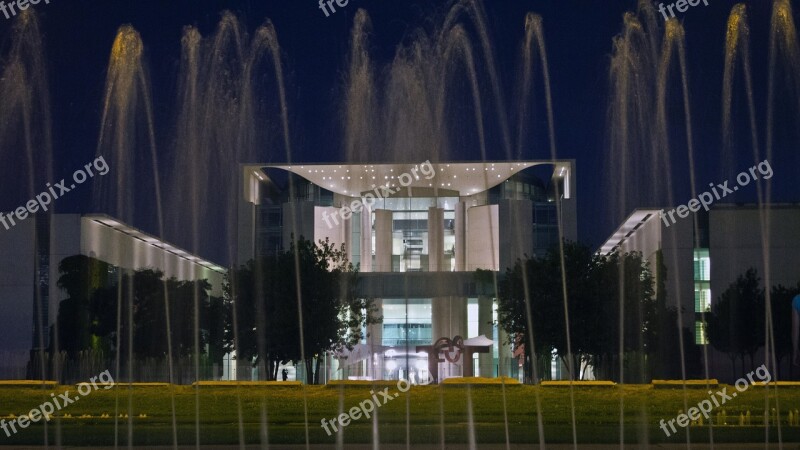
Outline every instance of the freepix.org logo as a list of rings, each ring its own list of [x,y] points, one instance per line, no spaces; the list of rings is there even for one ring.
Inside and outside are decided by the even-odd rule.
[[[10,19],[18,14],[17,13],[28,9],[32,5],[37,5],[42,0],[15,0],[17,1],[12,1],[7,4],[3,1],[0,1],[0,10],[4,15],[6,19]],[[51,0],[44,0],[45,4],[49,4]]]
[[[676,17],[675,13],[673,10],[674,7],[679,12],[686,12],[690,6],[693,7],[698,6],[702,2],[705,6],[709,6],[708,0],[679,0],[676,2],[667,4],[665,8],[665,3],[658,3],[658,10],[663,16],[665,21]],[[670,16],[667,15],[667,9],[669,12]]]
[[[20,429],[24,429],[34,423],[37,423],[43,419],[48,423],[55,413],[67,406],[78,401],[82,398],[97,390],[102,386],[106,390],[113,388],[115,383],[108,369],[96,376],[90,377],[89,383],[85,382],[78,384],[77,389],[80,396],[76,395],[71,395],[69,390],[57,395],[51,392],[51,399],[42,403],[37,407],[31,410],[26,414],[21,415],[7,422],[5,418],[0,420],[0,428],[4,431],[6,436],[10,437],[18,432],[17,425]]]
[[[677,431],[675,424],[677,422],[678,427],[684,428],[688,426],[692,420],[699,420],[700,416],[704,416],[706,420],[710,419],[712,410],[716,407],[720,407],[733,400],[738,394],[745,391],[757,383],[753,376],[754,374],[763,385],[770,383],[772,378],[770,373],[765,365],[762,365],[746,375],[747,379],[743,377],[738,379],[734,384],[735,391],[728,394],[726,386],[716,392],[708,391],[709,398],[701,401],[695,406],[688,408],[688,412],[679,414],[678,416],[667,421],[662,418],[658,424],[668,438]]]
[[[677,222],[674,215],[677,211],[678,218],[684,218],[688,216],[690,212],[695,213],[701,209],[708,211],[710,206],[716,200],[720,200],[728,195],[738,191],[740,186],[742,187],[746,186],[752,181],[758,181],[759,177],[756,171],[761,174],[764,180],[769,180],[773,175],[773,171],[768,160],[765,160],[750,168],[738,174],[736,178],[738,185],[728,186],[729,180],[715,186],[714,183],[710,183],[711,192],[706,191],[700,194],[697,198],[693,198],[686,204],[665,212],[661,209],[660,216],[666,228]]]
[[[329,216],[327,212],[323,212],[323,220],[329,229],[339,225],[338,215],[344,220],[352,219],[352,213],[358,213],[365,208],[371,208],[375,201],[381,199],[386,198],[400,191],[402,187],[408,187],[415,180],[420,180],[420,173],[426,180],[430,180],[435,177],[436,172],[431,162],[428,160],[418,165],[413,167],[409,171],[398,176],[397,180],[400,186],[399,187],[390,182],[376,187],[373,185],[374,190],[365,194],[359,199],[353,200],[350,205],[345,205]],[[335,223],[331,224],[331,219]]]
[[[63,179],[51,186],[50,182],[46,184],[47,190],[43,191],[30,200],[23,206],[21,206],[6,215],[0,211],[0,222],[7,231],[18,223],[40,210],[43,212],[47,211],[53,200],[57,199],[96,175],[102,176],[107,174],[110,169],[102,155],[90,163],[86,164],[83,168],[75,171],[72,178],[73,182],[68,188],[66,179]]]
[[[376,409],[399,397],[401,393],[405,393],[409,391],[412,385],[426,386],[434,380],[429,375],[424,379],[417,380],[414,372],[411,372],[410,380],[400,379],[396,386],[399,392],[389,393],[389,386],[376,393],[374,390],[370,390],[371,397],[362,401],[355,406],[351,407],[347,412],[343,412],[332,419],[321,418],[321,426],[329,437],[332,435],[329,425],[334,433],[338,433],[346,427],[353,421],[359,420],[363,417],[369,419]]]

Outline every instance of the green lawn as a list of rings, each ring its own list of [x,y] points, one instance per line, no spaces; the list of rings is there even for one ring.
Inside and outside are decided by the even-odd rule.
[[[569,387],[506,386],[504,396],[502,386],[417,386],[379,407],[377,427],[381,442],[405,442],[407,438],[418,443],[469,442],[471,429],[477,442],[505,443],[507,432],[511,442],[538,442],[537,399],[539,404],[546,442],[572,442],[572,400],[579,442],[618,443],[622,416],[626,442],[686,442],[682,431],[668,439],[658,427],[659,418],[668,420],[709,396],[706,389],[653,389],[648,384],[611,387],[576,387],[571,401]],[[271,443],[305,443],[306,430],[312,443],[334,443],[336,436],[327,436],[320,426],[321,418],[329,419],[371,397],[370,388],[363,386],[331,387],[312,386],[296,387],[127,387],[121,386],[110,390],[100,389],[63,408],[47,427],[47,436],[51,443],[58,434],[63,445],[100,445],[125,444],[130,434],[137,445],[172,444],[173,430],[182,444],[193,444],[198,428],[201,442],[205,444],[239,443],[241,435],[247,443],[258,443],[263,437]],[[711,412],[715,417],[724,407],[729,425],[714,425],[713,433],[714,442],[764,442],[763,412],[767,398],[771,409],[778,402],[782,411],[800,409],[800,388],[790,387],[770,388],[752,387]],[[0,416],[20,415],[69,389],[71,398],[77,395],[76,387],[61,386],[52,390],[17,387],[0,387]],[[34,444],[43,442],[46,427],[39,422],[8,437],[0,430],[0,444]],[[344,428],[344,442],[371,443],[373,432],[373,420],[362,417]],[[782,441],[800,442],[800,427],[788,425],[788,416],[784,412],[781,425]],[[708,441],[711,429],[707,423],[689,428],[694,442]],[[739,414],[750,410],[752,426],[738,426]],[[777,440],[777,430],[773,425],[769,430],[769,440]],[[172,426],[172,405],[174,401],[177,429]],[[728,395],[736,390],[728,385]],[[389,393],[398,393],[394,386]]]

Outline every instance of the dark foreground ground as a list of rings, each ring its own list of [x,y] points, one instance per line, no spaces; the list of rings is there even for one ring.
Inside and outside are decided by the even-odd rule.
[[[6,422],[66,392],[78,401],[63,407],[47,425],[37,423],[8,436],[0,430],[0,448],[40,448],[46,441],[56,448],[102,448],[127,447],[129,439],[136,448],[169,449],[176,440],[181,448],[194,448],[197,441],[205,448],[236,449],[240,443],[273,449],[305,449],[306,436],[314,448],[374,449],[372,442],[379,442],[381,449],[405,449],[407,441],[416,449],[467,449],[471,441],[480,449],[529,448],[539,448],[541,426],[546,449],[572,448],[573,437],[586,449],[620,448],[620,427],[627,448],[642,448],[647,444],[666,449],[687,448],[686,428],[667,438],[658,425],[661,419],[669,420],[709,397],[708,388],[678,389],[654,389],[648,385],[573,388],[530,386],[435,386],[413,387],[407,394],[400,393],[394,384],[377,386],[215,387],[168,386],[100,388],[81,397],[74,386],[61,386],[51,389],[0,387],[0,415]],[[787,412],[800,408],[800,389],[792,387],[768,388],[754,386],[712,410],[713,427],[706,421],[688,427],[691,448],[713,448],[693,444],[714,441],[714,448],[763,449],[765,440],[784,443],[783,448],[800,449],[800,420]],[[328,436],[319,424],[372,398],[378,397],[377,418],[353,420],[341,433]],[[773,417],[769,427],[764,426],[764,409]],[[388,386],[387,398],[378,394]],[[745,443],[734,447],[723,443]],[[774,418],[780,418],[780,431]],[[727,387],[728,395],[736,390]]]
[[[710,444],[692,444],[690,448],[685,444],[653,444],[648,448],[659,450],[681,450],[689,448],[700,450],[709,450],[713,449],[728,450],[777,449],[799,449],[798,445],[794,444],[774,444],[753,446],[755,444],[717,444],[712,447]],[[506,444],[482,444],[477,447],[481,450],[527,450],[539,448],[538,445],[524,444],[510,444],[507,448]],[[340,448],[335,445],[314,444],[308,447],[311,450],[338,450],[344,448],[355,450],[373,450],[373,446],[369,444],[348,445]],[[437,445],[414,445],[413,450],[470,450],[469,445],[461,444],[446,444],[445,446]],[[254,445],[242,447],[237,446],[200,446],[204,450],[259,450],[265,447]],[[584,450],[617,450],[624,447],[618,445],[589,444],[580,444],[578,448]],[[305,445],[270,445],[269,448],[273,450],[303,450],[307,448]],[[546,449],[557,450],[567,450],[575,448],[572,444],[546,444]],[[46,447],[14,446],[0,446],[0,450],[20,450],[43,449]],[[407,446],[399,444],[385,444],[380,446],[380,450],[407,450]],[[174,450],[173,446],[161,446],[155,447],[149,446],[147,447],[133,447],[134,450]],[[115,447],[77,447],[65,446],[60,448],[65,449],[104,450]],[[179,449],[183,450],[196,449],[196,446],[180,446]],[[634,445],[626,445],[626,448],[640,448]]]

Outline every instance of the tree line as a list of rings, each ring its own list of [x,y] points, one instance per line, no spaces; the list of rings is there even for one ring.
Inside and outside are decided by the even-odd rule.
[[[125,271],[91,257],[80,255],[65,258],[60,264],[58,285],[68,297],[60,302],[57,320],[51,329],[50,354],[64,352],[71,358],[77,358],[89,351],[107,355],[111,360],[119,357],[122,361],[190,357],[221,366],[225,354],[235,350],[237,359],[259,368],[259,379],[277,380],[279,364],[304,365],[307,383],[319,383],[322,357],[326,352],[350,349],[364,337],[366,327],[381,320],[372,299],[358,298],[355,293],[358,271],[348,260],[344,246],[337,248],[328,241],[313,242],[300,238],[287,250],[263,257],[231,270],[226,278],[222,296],[212,296],[208,280],[184,281],[165,277],[162,272],[152,269]]]
[[[750,368],[755,367],[754,358],[759,349],[770,348],[770,365],[774,356],[774,371],[780,378],[782,361],[791,357],[793,351],[791,338],[792,328],[792,301],[795,296],[800,295],[800,280],[795,287],[787,287],[780,284],[771,287],[769,293],[761,285],[761,280],[755,268],[751,268],[744,273],[738,276],[710,307],[706,314],[706,333],[710,344],[719,351],[726,354],[731,361],[733,374],[740,374],[747,371],[745,361],[749,358]],[[741,367],[737,372],[736,361],[741,361]],[[791,378],[791,371],[793,364],[789,364]]]
[[[596,379],[607,379],[625,382],[644,382],[655,376],[667,378],[680,377],[681,355],[677,342],[682,338],[690,344],[694,342],[688,327],[678,328],[677,309],[666,304],[663,276],[655,277],[649,263],[638,253],[600,255],[581,243],[565,242],[563,246],[563,259],[557,246],[542,257],[520,260],[498,281],[498,323],[508,334],[510,343],[524,352],[524,377],[529,383],[549,379],[551,360],[555,354],[566,370],[568,379],[579,380],[585,377],[587,368],[591,368]],[[666,272],[659,257],[656,270]],[[687,351],[696,352],[694,345],[686,345]],[[694,354],[684,355],[686,361],[692,361]],[[655,285],[655,279],[660,279],[660,286]]]
[[[579,243],[564,242],[563,257],[559,248],[554,248],[542,257],[519,260],[497,281],[498,325],[508,333],[509,341],[523,356],[524,377],[530,383],[549,378],[551,361],[554,355],[561,361],[569,379],[584,379],[586,368],[591,368],[594,378],[629,383],[644,383],[656,378],[667,379],[704,378],[702,347],[695,344],[694,321],[682,324],[678,316],[682,311],[667,303],[667,271],[660,251],[656,253],[654,267],[637,252],[602,255]],[[750,269],[729,286],[702,315],[705,321],[702,331],[712,347],[730,357],[734,376],[745,371],[745,358],[754,368],[754,355],[768,343],[780,373],[780,363],[792,355],[791,331],[792,299],[800,293],[800,281],[796,287],[773,286],[768,297],[754,269]],[[736,369],[736,361],[741,361],[741,371]],[[479,279],[487,280],[487,276],[479,274]]]
[[[179,281],[151,268],[128,272],[87,256],[71,256],[60,262],[58,285],[68,297],[60,303],[57,319],[51,330],[50,352],[78,358],[88,350],[126,361],[132,360],[188,358],[221,366],[224,355],[235,350],[237,359],[258,368],[259,379],[277,380],[279,366],[290,362],[302,367],[307,383],[320,383],[323,355],[349,349],[366,337],[367,326],[382,322],[374,300],[357,296],[358,268],[348,261],[345,246],[336,247],[326,240],[316,243],[300,238],[286,250],[253,260],[229,271],[220,296],[214,296],[207,280]],[[521,259],[497,279],[498,326],[507,332],[510,344],[523,354],[524,378],[530,383],[549,378],[553,355],[560,359],[569,379],[583,379],[590,367],[593,377],[628,383],[647,382],[654,378],[674,379],[703,377],[701,347],[695,345],[694,323],[680,324],[676,307],[667,304],[666,271],[659,251],[653,266],[639,253],[601,255],[578,243],[564,242],[563,253],[556,247],[542,257]],[[773,286],[767,296],[754,269],[749,270],[728,287],[704,314],[709,344],[730,357],[734,375],[737,361],[753,360],[755,354],[769,342],[778,364],[791,354],[791,302],[800,287]],[[494,284],[495,277],[489,271],[476,271],[476,281]],[[766,331],[766,311],[770,311],[771,334]]]

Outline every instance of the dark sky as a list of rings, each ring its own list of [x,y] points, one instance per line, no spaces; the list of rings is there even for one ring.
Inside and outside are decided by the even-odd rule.
[[[303,136],[293,158],[297,161],[333,161],[342,156],[336,105],[344,72],[354,14],[359,7],[367,10],[373,22],[372,55],[379,64],[390,60],[397,46],[419,27],[436,23],[450,3],[441,1],[350,0],[349,5],[326,18],[313,0],[255,1],[51,0],[49,5],[41,1],[35,8],[42,23],[52,98],[55,146],[54,174],[67,174],[93,158],[98,134],[104,80],[110,48],[119,25],[129,23],[141,33],[150,63],[157,131],[163,133],[171,120],[182,27],[195,24],[204,35],[212,33],[223,9],[234,11],[251,32],[268,17],[275,24],[285,58],[293,129]],[[620,32],[623,12],[637,8],[633,0],[493,0],[485,2],[490,34],[505,85],[512,85],[526,11],[534,11],[543,17],[550,64],[558,157],[578,160],[579,239],[596,247],[609,236],[617,225],[606,211],[612,200],[603,195],[606,180],[616,180],[615,169],[606,165],[607,139],[608,72],[613,37]],[[721,168],[727,163],[743,169],[752,165],[752,157],[733,162],[720,160],[720,112],[725,28],[732,1],[710,0],[710,6],[700,5],[681,15],[684,22],[695,131],[697,178],[701,185],[728,179]],[[753,74],[759,111],[764,111],[770,1],[748,0],[753,38]],[[796,185],[800,174],[797,141],[789,137],[778,144],[773,158],[775,201],[800,202]],[[91,189],[83,187],[57,205],[60,212],[86,211]],[[675,199],[684,204],[690,197],[688,183],[675,183]],[[652,178],[646,173],[636,179],[618,180],[633,191]],[[0,34],[7,44],[11,21],[0,16]],[[736,201],[754,201],[755,191],[737,193]],[[674,179],[682,181],[688,177],[686,168],[675,168]],[[1,195],[6,210],[26,199],[11,199]],[[503,152],[491,148],[489,158],[503,159]],[[0,195],[11,180],[0,180]],[[510,89],[504,88],[507,98],[513,95]],[[790,122],[797,123],[796,109]],[[763,112],[757,120],[763,126]]]

